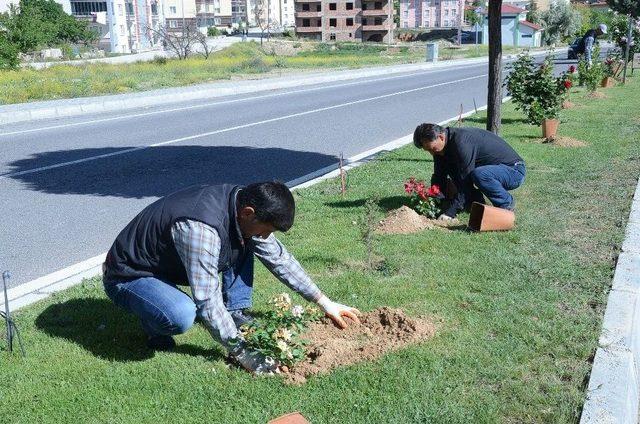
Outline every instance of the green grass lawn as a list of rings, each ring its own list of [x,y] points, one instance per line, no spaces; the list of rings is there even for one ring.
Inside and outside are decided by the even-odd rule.
[[[288,43],[294,51],[289,55],[274,55],[272,45],[266,42],[263,49],[255,42],[236,44],[213,54],[207,59],[198,56],[183,60],[172,59],[163,63],[151,61],[128,64],[112,64],[96,63],[79,66],[59,65],[40,70],[28,68],[12,71],[0,71],[0,105],[36,101],[135,92],[171,87],[175,87],[235,78],[249,78],[269,74],[280,75],[287,72],[317,69],[344,69],[371,66],[421,62],[425,60],[424,47],[402,47],[388,51],[387,46],[356,43],[337,43],[333,49],[330,44],[314,43],[309,51],[308,43]],[[461,49],[442,48],[439,55],[442,60],[470,57],[487,56],[487,46],[465,46]],[[505,47],[505,52],[515,52],[515,48]]]
[[[302,387],[287,386],[279,378],[255,378],[224,363],[223,353],[201,325],[178,337],[176,352],[154,354],[143,348],[143,332],[136,321],[110,304],[95,278],[17,313],[28,354],[26,359],[0,351],[0,421],[26,423],[42,422],[141,423],[179,422],[262,423],[283,413],[299,410],[313,423],[413,423],[574,422],[579,416],[611,280],[640,167],[640,82],[636,76],[627,86],[606,90],[608,99],[586,99],[583,92],[571,96],[579,107],[563,112],[560,134],[589,142],[586,148],[562,148],[539,143],[540,129],[526,124],[510,104],[505,105],[503,134],[527,161],[528,173],[524,186],[517,190],[517,228],[510,232],[497,233],[433,230],[413,235],[375,236],[375,254],[386,261],[384,272],[365,270],[366,250],[360,238],[365,199],[378,197],[381,219],[385,210],[403,203],[402,181],[410,176],[429,178],[432,168],[431,158],[411,146],[394,151],[349,173],[348,195],[340,197],[338,180],[331,180],[297,192],[298,212],[294,228],[281,238],[330,297],[368,311],[383,306],[402,308],[411,315],[428,315],[439,324],[436,338],[370,362],[339,369],[326,376],[312,378]],[[265,308],[267,298],[286,289],[259,266],[255,297],[257,310]],[[483,126],[483,116],[473,116],[466,123]]]

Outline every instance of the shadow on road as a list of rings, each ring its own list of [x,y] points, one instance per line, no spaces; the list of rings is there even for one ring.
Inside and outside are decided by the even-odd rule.
[[[42,312],[35,321],[36,327],[53,337],[62,338],[79,345],[97,357],[108,360],[123,361],[141,361],[152,357],[155,352],[146,348],[146,338],[139,323],[133,315],[124,312],[107,299],[91,298],[70,299],[62,303],[51,305]],[[178,344],[174,353],[196,356],[203,356],[214,360],[223,358],[221,352],[213,348],[209,349],[187,344]]]
[[[246,184],[257,181],[277,179],[286,182],[337,162],[337,157],[324,154],[275,148],[264,148],[217,146],[160,146],[119,154],[134,147],[64,150],[39,153],[29,158],[10,162],[7,176],[23,183],[32,190],[56,194],[75,194],[137,198],[161,196],[194,184],[206,184],[229,183]],[[98,158],[67,166],[29,172],[39,168],[92,158]]]

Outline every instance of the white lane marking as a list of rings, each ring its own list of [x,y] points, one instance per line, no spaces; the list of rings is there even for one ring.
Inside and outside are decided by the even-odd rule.
[[[320,112],[367,102],[433,88],[487,77],[487,74],[480,75],[442,83],[410,89],[354,101],[306,111],[274,118],[208,132],[193,135],[170,140],[145,146],[142,146],[85,158],[27,170],[0,174],[0,180],[39,172],[73,165],[96,160],[130,153],[150,148],[158,147],[232,131],[279,121]]]
[[[37,128],[0,133],[0,137],[4,136],[15,135],[62,128],[94,124],[119,120],[129,119],[165,113],[169,113],[229,104],[263,99],[301,93],[349,86],[405,78],[414,77],[417,75],[446,71],[446,69],[430,69],[418,71],[408,71],[402,75],[371,79],[360,81],[323,86],[290,91],[279,93],[273,93],[238,99],[234,99],[188,106],[183,106],[174,108],[131,114],[122,115],[80,122],[60,124]],[[478,64],[465,65],[455,69],[457,70],[471,68],[487,64],[482,63]]]

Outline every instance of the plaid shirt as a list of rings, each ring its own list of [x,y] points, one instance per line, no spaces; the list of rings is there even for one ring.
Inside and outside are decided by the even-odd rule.
[[[228,347],[228,342],[237,337],[238,331],[224,304],[221,285],[218,274],[218,262],[221,245],[220,237],[215,229],[199,221],[182,220],[175,223],[172,228],[172,235],[176,249],[186,270],[193,297],[199,316],[214,338]],[[307,301],[316,302],[322,295],[320,289],[314,284],[296,259],[292,256],[272,233],[267,239],[256,237],[251,239],[255,255],[267,268],[275,276],[288,287],[302,295]]]

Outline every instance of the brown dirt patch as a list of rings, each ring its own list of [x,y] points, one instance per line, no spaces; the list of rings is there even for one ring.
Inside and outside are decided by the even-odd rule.
[[[428,229],[454,227],[460,226],[459,220],[445,221],[440,221],[428,218],[419,214],[415,211],[407,206],[402,206],[400,208],[390,211],[385,219],[380,222],[375,231],[381,234],[409,234]]]
[[[590,93],[586,96],[589,98],[594,99],[604,99],[608,97],[604,93],[597,91]]]
[[[575,103],[572,102],[568,100],[564,100],[566,101],[563,101],[562,106],[563,109],[572,109],[576,107]]]
[[[349,327],[343,330],[338,328],[328,320],[312,324],[303,337],[309,341],[307,348],[308,355],[306,360],[295,365],[293,369],[285,373],[285,382],[292,384],[303,384],[307,377],[328,373],[334,368],[376,359],[386,353],[400,349],[411,344],[415,344],[433,337],[435,333],[435,326],[431,321],[425,318],[410,318],[402,310],[383,307],[362,315],[360,318],[361,324],[350,323]]]
[[[554,146],[565,147],[575,148],[578,147],[585,147],[588,145],[586,142],[569,137],[560,136],[562,137],[557,137],[553,139],[546,139],[542,142],[556,145]]]

